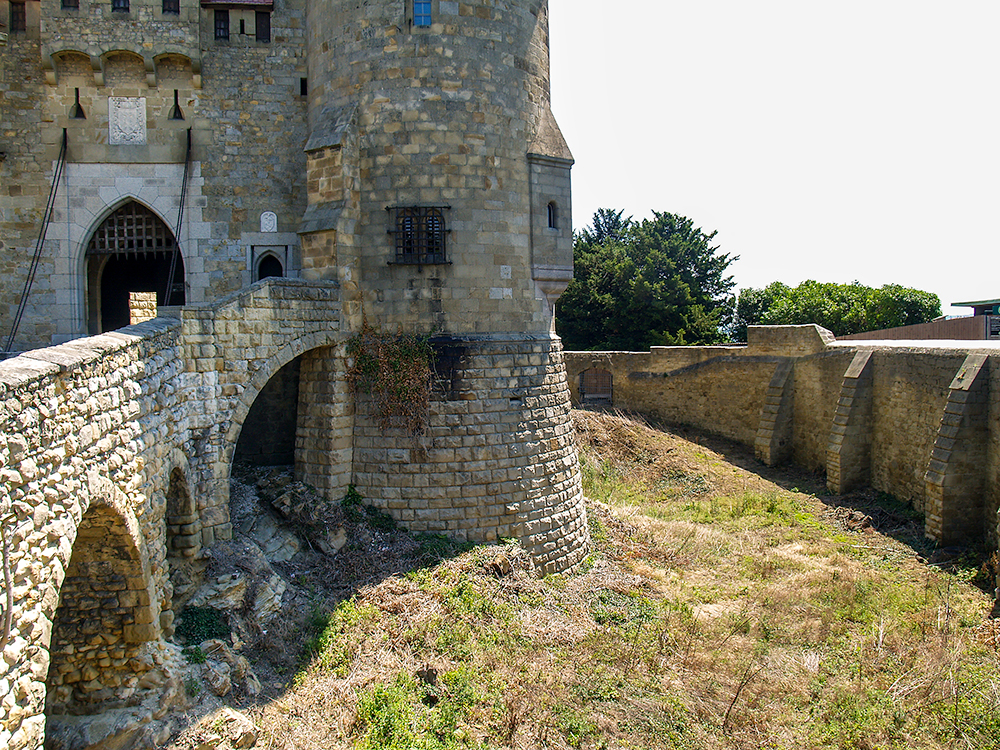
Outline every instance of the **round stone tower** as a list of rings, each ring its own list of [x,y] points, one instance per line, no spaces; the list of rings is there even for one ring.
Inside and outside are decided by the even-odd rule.
[[[414,529],[482,539],[518,537],[544,570],[572,567],[585,554],[587,535],[560,343],[553,330],[553,304],[572,276],[571,155],[549,109],[548,11],[546,0],[394,0],[387,2],[315,0],[308,11],[309,123],[307,187],[309,203],[301,228],[303,277],[340,279],[345,298],[345,330],[356,330],[362,317],[384,328],[432,335],[438,350],[438,381],[450,381],[432,400],[428,430],[420,437],[378,429],[361,403],[355,415],[353,474],[358,489]]]

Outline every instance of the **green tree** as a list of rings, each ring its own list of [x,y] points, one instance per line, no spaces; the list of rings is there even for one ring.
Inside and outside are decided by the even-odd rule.
[[[593,224],[576,235],[574,246],[574,278],[560,299],[556,327],[568,350],[593,349],[644,350],[654,345],[706,344],[721,341],[720,325],[731,303],[732,277],[724,274],[735,258],[711,245],[716,233],[706,234],[685,217],[655,211],[653,218],[638,223],[622,216],[623,212],[600,208],[594,215]]]
[[[748,288],[741,290],[736,302],[731,330],[732,338],[745,341],[748,325],[818,324],[838,336],[927,322],[941,315],[940,299],[932,293],[890,284],[877,289],[865,286],[856,281],[849,284],[824,283],[808,280],[793,288],[776,281],[762,289]]]

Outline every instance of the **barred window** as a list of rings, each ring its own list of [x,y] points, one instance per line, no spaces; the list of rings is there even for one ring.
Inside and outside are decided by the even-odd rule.
[[[26,2],[12,2],[10,4],[10,29],[11,33],[26,32]]]
[[[180,4],[179,0],[162,0],[162,14],[179,14],[180,10]]]
[[[431,0],[413,0],[413,21],[415,26],[430,26],[432,22]]]
[[[446,236],[449,230],[445,227],[444,212],[451,207],[437,207],[407,206],[405,207],[388,207],[393,223],[388,231],[394,238],[394,259],[391,263],[416,265],[425,264],[441,264],[448,263],[446,251]]]
[[[112,11],[121,12],[129,12],[129,0],[112,0]]]
[[[79,10],[79,0],[62,0],[61,5],[62,9],[66,9]]]
[[[214,18],[215,40],[227,40],[230,38],[229,29],[229,10],[214,10]]]
[[[271,17],[269,11],[256,11],[255,16],[255,23],[256,41],[261,42],[271,42],[271,27],[270,23]]]

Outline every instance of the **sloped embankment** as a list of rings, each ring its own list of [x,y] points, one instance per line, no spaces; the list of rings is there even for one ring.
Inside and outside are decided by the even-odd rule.
[[[936,552],[923,543],[919,520],[905,506],[871,492],[844,497],[826,496],[817,478],[788,471],[764,471],[740,448],[695,436],[681,437],[624,416],[576,412],[575,417],[595,547],[582,572],[537,578],[523,552],[513,543],[464,549],[443,540],[372,529],[366,516],[333,556],[305,545],[294,557],[271,565],[288,583],[281,614],[248,650],[263,688],[253,700],[238,697],[257,729],[256,746],[275,748],[691,748],[990,747],[1000,744],[1000,665],[990,597],[974,585],[989,578],[973,551]],[[196,747],[191,731],[172,747]]]

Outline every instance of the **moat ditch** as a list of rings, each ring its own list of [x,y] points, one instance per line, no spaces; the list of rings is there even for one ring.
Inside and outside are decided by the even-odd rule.
[[[490,747],[549,748],[650,747],[705,748],[890,746],[902,742],[927,748],[984,747],[1000,739],[995,675],[1000,667],[1000,633],[989,615],[992,598],[975,587],[981,572],[973,550],[937,550],[922,541],[920,518],[901,504],[871,491],[831,497],[818,477],[793,470],[757,468],[741,448],[691,433],[680,437],[619,415],[574,414],[588,497],[593,550],[582,570],[570,575],[537,576],[523,551],[511,544],[471,547],[406,534],[356,496],[325,503],[283,469],[235,470],[231,498],[235,540],[212,546],[201,586],[179,611],[175,650],[185,708],[154,721],[168,750],[249,747],[295,748]]]

